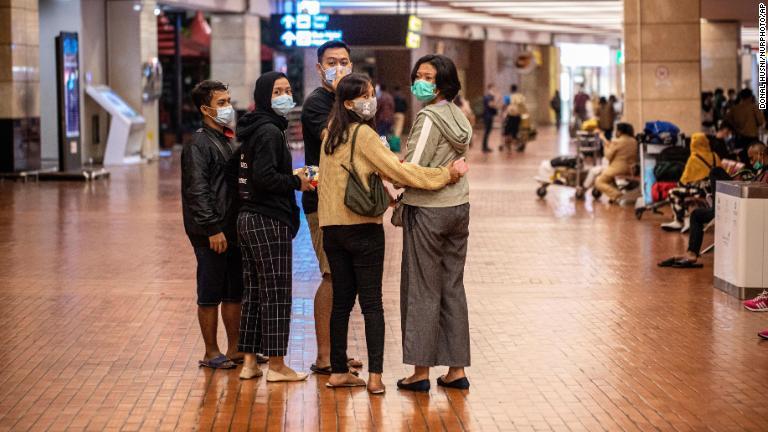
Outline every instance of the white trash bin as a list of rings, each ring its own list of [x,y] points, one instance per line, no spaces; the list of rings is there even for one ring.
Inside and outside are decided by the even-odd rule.
[[[714,275],[714,286],[740,299],[752,298],[768,287],[768,266],[765,262],[768,258],[768,184],[736,181],[718,181],[715,202],[716,209]]]

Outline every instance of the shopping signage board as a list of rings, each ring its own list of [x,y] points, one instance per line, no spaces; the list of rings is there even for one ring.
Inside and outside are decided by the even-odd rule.
[[[270,21],[273,39],[284,47],[317,47],[330,40],[343,40],[347,43],[354,46],[381,46],[418,48],[421,43],[421,20],[415,16],[407,15],[338,15],[316,14],[301,14],[272,15]]]

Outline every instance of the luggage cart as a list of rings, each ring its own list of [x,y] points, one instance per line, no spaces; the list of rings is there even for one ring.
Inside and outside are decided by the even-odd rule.
[[[638,220],[642,218],[643,214],[647,211],[651,211],[656,214],[663,214],[659,209],[670,204],[669,198],[655,203],[653,200],[651,191],[655,180],[654,169],[661,152],[667,148],[685,143],[685,134],[680,134],[677,141],[671,144],[649,143],[644,134],[640,133],[636,137],[639,144],[640,179],[642,195],[638,197],[635,203],[635,215]]]
[[[575,188],[575,197],[580,200],[584,199],[586,192],[583,183],[587,172],[587,168],[595,166],[602,157],[602,143],[599,137],[592,133],[584,131],[579,131],[571,142],[576,149],[577,155],[573,158],[573,162],[567,166],[555,167],[552,174],[548,176],[540,175],[534,178],[540,185],[536,191],[539,198],[545,198],[549,185],[555,185]],[[599,198],[600,194],[598,190],[593,188],[592,193],[595,198]],[[585,158],[593,158],[593,163],[589,166],[585,164]]]

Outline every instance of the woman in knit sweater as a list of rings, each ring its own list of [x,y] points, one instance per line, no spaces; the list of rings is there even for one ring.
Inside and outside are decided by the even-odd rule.
[[[365,381],[348,372],[346,353],[349,317],[358,294],[364,318],[369,367],[368,391],[374,394],[384,393],[385,389],[380,377],[383,370],[384,324],[382,300],[382,282],[384,255],[384,233],[381,216],[371,217],[356,214],[343,203],[349,175],[345,168],[350,168],[351,141],[355,139],[354,167],[367,188],[370,174],[376,173],[396,183],[420,189],[435,190],[458,181],[465,166],[464,162],[452,163],[447,167],[427,168],[408,163],[402,163],[383,144],[375,130],[373,120],[376,110],[376,100],[372,83],[366,75],[352,74],[340,80],[336,92],[336,101],[329,120],[329,128],[320,160],[319,207],[319,222],[324,234],[324,246],[333,276],[333,305],[331,319],[331,358],[332,374],[328,382],[328,387],[366,386]]]

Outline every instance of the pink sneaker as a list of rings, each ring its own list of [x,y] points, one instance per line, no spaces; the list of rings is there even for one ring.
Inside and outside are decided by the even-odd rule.
[[[743,304],[745,308],[751,311],[758,312],[768,312],[768,290],[764,290],[763,292],[753,299],[744,301]]]
[[[764,329],[758,333],[758,336],[764,339],[768,340],[768,329]]]

